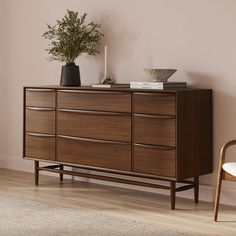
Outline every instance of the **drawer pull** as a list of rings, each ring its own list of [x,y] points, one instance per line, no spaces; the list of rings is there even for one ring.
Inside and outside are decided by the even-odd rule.
[[[156,93],[152,92],[154,93],[134,93],[134,95],[148,96],[163,97],[173,97],[176,95],[169,93]]]
[[[175,147],[166,146],[154,145],[139,144],[134,144],[134,146],[148,148],[158,149],[165,150],[175,150]]]
[[[175,115],[157,115],[143,114],[136,113],[135,115],[134,113],[134,116],[141,117],[151,118],[160,119],[175,119]]]
[[[130,145],[130,143],[118,141],[108,141],[106,140],[92,139],[78,137],[68,136],[62,135],[58,135],[58,137],[68,139],[80,141],[84,141],[96,143],[110,144],[125,145]]]
[[[26,91],[33,92],[54,92],[54,89],[31,89],[27,88]]]
[[[32,136],[46,138],[55,137],[55,135],[51,134],[46,134],[32,133],[26,133],[27,135]]]
[[[53,108],[46,108],[32,107],[26,107],[27,110],[31,110],[40,111],[55,111],[55,109]]]
[[[58,90],[58,92],[72,93],[76,93],[89,94],[102,94],[106,95],[117,94],[128,94],[130,93],[124,92],[120,92],[114,91],[116,92],[110,91],[91,91],[75,90]]]
[[[131,114],[128,113],[115,112],[111,112],[95,111],[79,110],[65,109],[58,109],[58,111],[64,112],[77,113],[84,114],[99,115],[103,115],[118,116],[126,116]]]

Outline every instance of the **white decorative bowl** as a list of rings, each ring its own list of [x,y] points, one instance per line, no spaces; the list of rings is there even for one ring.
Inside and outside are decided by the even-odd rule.
[[[144,71],[151,76],[153,81],[160,82],[167,82],[167,80],[178,70],[176,69],[156,69],[144,68]]]

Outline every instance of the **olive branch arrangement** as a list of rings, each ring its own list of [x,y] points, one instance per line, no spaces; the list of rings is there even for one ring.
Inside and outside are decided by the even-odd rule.
[[[91,22],[86,24],[87,12],[79,16],[78,12],[67,10],[66,14],[61,20],[57,20],[56,25],[51,25],[47,24],[48,29],[43,35],[44,38],[52,41],[48,44],[48,48],[46,50],[50,56],[49,55],[49,60],[57,60],[63,62],[70,63],[74,63],[75,61],[82,53],[90,55],[95,55],[99,53],[95,48],[101,39],[104,35],[99,31],[101,26],[102,25]]]

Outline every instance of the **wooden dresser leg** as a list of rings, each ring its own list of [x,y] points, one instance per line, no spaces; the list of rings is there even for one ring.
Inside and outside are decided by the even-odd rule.
[[[171,205],[171,209],[174,210],[175,208],[175,200],[176,190],[175,192],[176,188],[176,182],[175,181],[171,181],[170,184],[170,195]]]
[[[63,175],[64,174],[60,173],[60,181],[63,181]],[[64,169],[62,164],[60,164],[59,167],[60,170],[63,170]]]
[[[195,203],[198,203],[199,199],[199,176],[195,177],[194,178],[194,197]]]
[[[38,169],[39,165],[39,161],[35,161],[35,185],[37,186],[38,185],[39,177],[39,170]]]

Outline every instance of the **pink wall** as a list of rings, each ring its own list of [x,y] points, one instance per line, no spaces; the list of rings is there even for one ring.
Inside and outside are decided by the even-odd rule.
[[[164,67],[177,68],[178,72],[173,76],[172,80],[186,81],[191,85],[204,88],[212,88],[214,92],[214,167],[218,160],[220,146],[226,141],[236,137],[236,127],[235,123],[236,111],[236,72],[234,68],[236,61],[236,1],[232,0],[121,0],[72,0],[68,1],[58,0],[1,0],[1,44],[1,67],[1,101],[2,111],[0,123],[1,140],[0,144],[1,166],[5,167],[32,171],[31,163],[22,160],[22,87],[26,85],[59,84],[61,63],[46,61],[47,56],[44,49],[48,43],[41,37],[46,28],[46,23],[55,23],[56,19],[61,18],[67,9],[75,10],[81,13],[87,12],[90,19],[102,24],[102,29],[105,35],[100,47],[102,52],[104,44],[108,44],[109,62],[109,70],[119,82],[141,81],[147,78],[142,69],[146,67],[160,68]],[[103,54],[93,57],[82,56],[78,61],[81,71],[82,84],[89,84],[99,81],[103,74]],[[202,189],[207,193],[201,195],[203,199],[212,199],[215,180],[215,173],[201,178]],[[235,154],[232,150],[230,158],[236,160]],[[230,202],[231,193],[226,200]]]

